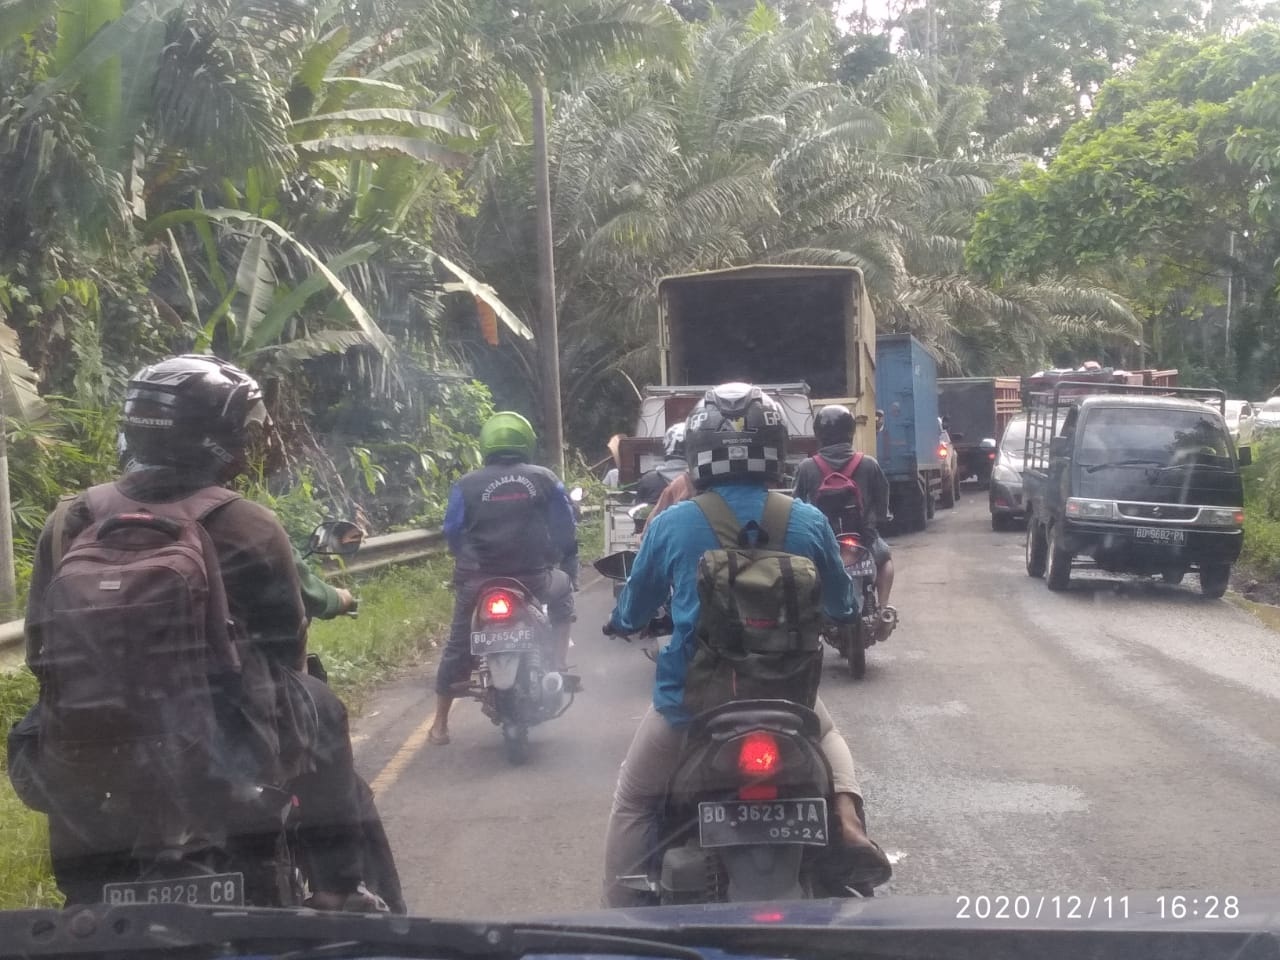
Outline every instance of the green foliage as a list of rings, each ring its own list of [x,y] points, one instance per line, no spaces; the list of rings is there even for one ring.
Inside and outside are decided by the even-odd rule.
[[[17,909],[60,905],[60,899],[53,884],[47,849],[47,827],[45,817],[25,807],[14,793],[4,769],[4,757],[0,754],[0,910]],[[7,731],[24,716],[36,700],[38,688],[35,678],[26,668],[14,672],[0,674],[0,729]]]

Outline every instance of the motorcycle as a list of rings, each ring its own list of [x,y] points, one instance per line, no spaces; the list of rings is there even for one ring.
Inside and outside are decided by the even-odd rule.
[[[860,617],[851,623],[831,625],[825,635],[827,642],[844,658],[848,660],[853,679],[863,679],[866,671],[866,650],[875,643],[886,641],[898,624],[897,608],[880,605],[876,587],[877,566],[872,552],[864,545],[861,537],[854,533],[840,533],[837,537],[846,571],[854,582],[854,588],[861,600]]]
[[[552,628],[542,604],[519,581],[508,578],[495,578],[482,583],[472,615],[470,648],[478,661],[468,693],[480,702],[483,713],[502,730],[508,761],[518,765],[528,760],[528,728],[561,716],[572,704],[577,687],[576,678],[567,677],[552,667]]]

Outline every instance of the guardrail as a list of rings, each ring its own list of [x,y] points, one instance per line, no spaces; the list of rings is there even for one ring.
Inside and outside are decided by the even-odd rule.
[[[364,540],[358,555],[353,562],[344,566],[335,560],[326,560],[322,565],[322,575],[327,579],[332,577],[365,573],[387,566],[423,559],[446,548],[443,530],[412,530],[371,537]],[[21,646],[24,639],[24,619],[0,623],[0,654],[5,654]],[[584,506],[581,513],[590,515],[600,510],[595,506]]]

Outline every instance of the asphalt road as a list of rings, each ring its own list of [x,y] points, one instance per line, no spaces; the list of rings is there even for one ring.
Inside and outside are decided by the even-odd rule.
[[[898,579],[893,598],[903,622],[889,642],[870,651],[867,679],[854,684],[836,656],[829,656],[822,695],[854,747],[874,836],[898,863],[888,894],[1061,893],[1170,889],[1237,892],[1280,890],[1280,637],[1230,602],[1201,599],[1193,574],[1181,588],[1078,570],[1070,593],[1052,594],[1023,570],[1023,534],[990,531],[984,494],[969,490],[954,511],[940,511],[927,532],[893,540]],[[455,707],[452,745],[436,748],[423,743],[431,703],[430,670],[387,687],[355,728],[358,762],[375,786],[413,912],[434,915],[524,915],[594,908],[599,899],[603,832],[617,768],[648,697],[652,666],[636,648],[597,634],[612,601],[607,583],[580,593],[575,655],[587,689],[564,717],[533,731],[531,763],[514,769],[505,761],[500,734],[469,701]]]

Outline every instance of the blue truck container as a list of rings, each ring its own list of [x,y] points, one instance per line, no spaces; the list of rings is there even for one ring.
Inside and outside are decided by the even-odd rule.
[[[939,455],[940,438],[936,359],[926,346],[908,333],[877,336],[876,349],[876,395],[878,408],[884,411],[884,429],[878,435],[878,459],[890,485],[890,505],[898,529],[909,531],[923,530],[932,514],[942,487],[942,461]]]

